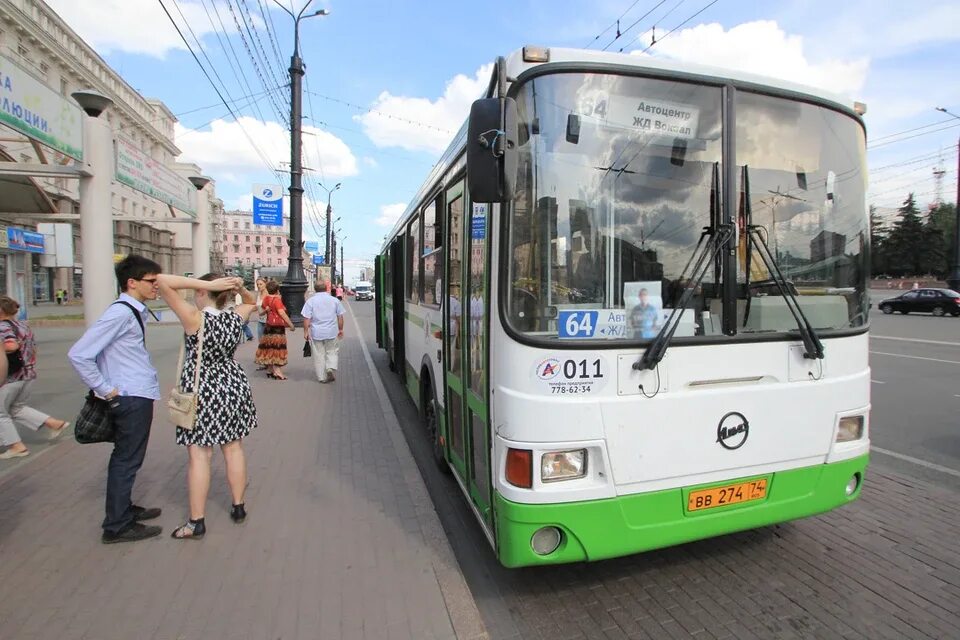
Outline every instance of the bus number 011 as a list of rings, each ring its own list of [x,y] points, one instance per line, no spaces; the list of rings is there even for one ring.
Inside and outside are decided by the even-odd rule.
[[[590,363],[585,359],[578,361],[569,359],[564,362],[563,369],[564,378],[569,379],[581,379],[602,378],[601,367],[601,360],[597,359]],[[591,376],[588,366],[592,367],[593,371]]]

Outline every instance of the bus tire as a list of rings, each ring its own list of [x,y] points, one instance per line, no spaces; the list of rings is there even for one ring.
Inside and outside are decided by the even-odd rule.
[[[430,439],[432,455],[434,462],[442,472],[449,474],[450,470],[440,440],[439,408],[432,392],[429,388],[425,391],[425,398],[423,416],[424,423],[429,440]],[[429,385],[429,379],[426,384]]]

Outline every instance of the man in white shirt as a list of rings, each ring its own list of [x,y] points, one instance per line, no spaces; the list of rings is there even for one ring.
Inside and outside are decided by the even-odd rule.
[[[344,311],[343,304],[329,293],[327,280],[319,280],[314,285],[315,294],[305,301],[301,314],[303,321],[305,339],[311,343],[311,349],[318,381],[322,383],[335,381],[338,360],[339,340],[343,337]]]

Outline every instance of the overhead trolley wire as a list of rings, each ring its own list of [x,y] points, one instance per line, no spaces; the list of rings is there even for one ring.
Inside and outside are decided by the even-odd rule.
[[[622,18],[640,2],[640,0],[635,0],[616,20],[609,25],[589,43],[583,48],[589,48],[612,28],[617,25],[618,34],[617,37],[620,37],[619,23]]]
[[[206,14],[216,36],[221,49],[224,53],[230,67],[238,83],[243,85],[249,94],[254,94],[253,89],[240,67],[240,58],[235,49],[230,38],[226,36],[227,30],[216,4],[213,4],[213,11],[216,15],[221,29],[218,31],[208,8],[206,0],[200,0]],[[259,101],[251,105],[257,116],[261,122],[267,122],[260,108]],[[228,53],[219,32],[222,31],[231,52]],[[265,92],[269,95],[269,90]]]
[[[672,34],[708,9],[720,0],[712,0],[708,4],[666,33],[664,36],[644,49],[642,53],[645,53],[657,43],[661,42]]]
[[[666,2],[666,0],[661,0],[624,30],[622,33],[625,33],[629,31]],[[622,34],[618,32],[617,36],[601,49],[605,51],[620,38]]]
[[[231,114],[252,147],[264,163],[268,170],[280,177],[275,167],[272,167],[270,162],[264,153],[257,145],[243,126],[239,118],[225,98],[202,63],[164,3],[163,0],[158,0],[160,5],[181,38],[191,55],[218,96],[221,101]]]

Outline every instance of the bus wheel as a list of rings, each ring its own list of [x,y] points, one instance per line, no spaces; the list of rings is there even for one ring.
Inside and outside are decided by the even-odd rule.
[[[434,461],[440,470],[446,473],[450,472],[449,466],[445,458],[443,448],[440,443],[439,412],[439,408],[431,392],[426,392],[429,394],[427,400],[424,405],[424,419],[428,437],[430,438],[432,454]]]

